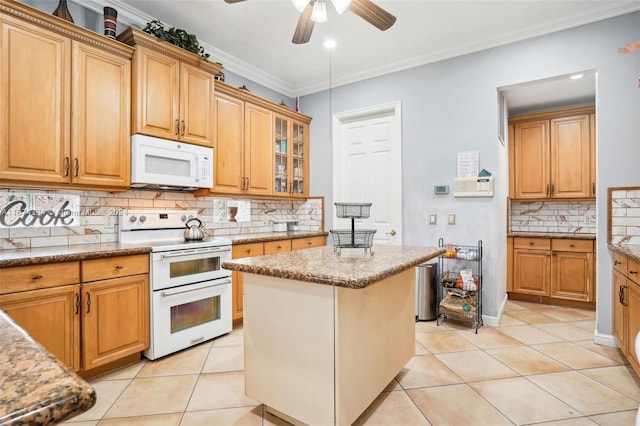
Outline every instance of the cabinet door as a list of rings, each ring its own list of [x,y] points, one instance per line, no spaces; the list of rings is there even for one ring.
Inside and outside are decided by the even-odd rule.
[[[83,369],[88,370],[146,349],[149,345],[149,290],[148,275],[136,275],[127,277],[101,281],[82,285],[83,307],[82,305]]]
[[[243,276],[242,272],[232,271],[232,285],[233,289],[232,294],[232,304],[233,320],[237,322],[243,319]],[[246,257],[259,256],[264,254],[264,248],[263,243],[253,243],[234,245],[232,247],[232,258],[234,259]]]
[[[586,198],[591,196],[590,151],[589,115],[578,116],[554,119],[550,120],[551,136],[551,198]]]
[[[213,192],[220,193],[241,194],[243,187],[243,156],[244,134],[244,102],[226,95],[216,93],[214,100],[214,185]]]
[[[546,251],[530,250],[514,249],[514,264],[513,268],[514,291],[527,294],[545,296],[549,296],[549,288],[550,266],[549,260],[550,254]]]
[[[628,286],[626,277],[618,271],[613,270],[613,293],[612,297],[613,309],[613,334],[622,352],[626,355],[627,353],[627,335],[628,314],[627,307],[629,296]]]
[[[559,252],[554,251],[553,255],[551,296],[557,298],[587,301],[593,301],[592,289],[593,263],[593,254],[589,253]]]
[[[264,254],[270,254],[282,252],[290,252],[292,249],[292,244],[290,238],[285,240],[269,241],[264,243]]]
[[[274,116],[274,182],[273,195],[284,195],[288,196],[291,192],[291,181],[290,177],[291,173],[291,152],[293,147],[293,143],[289,137],[289,132],[290,122],[288,118],[280,116]]]
[[[628,327],[626,337],[627,337],[626,348],[627,359],[634,368],[636,372],[640,371],[640,364],[638,360],[638,355],[635,349],[635,340],[637,335],[640,330],[640,286],[627,279],[628,287],[628,321],[627,323]]]
[[[247,103],[245,106],[245,121],[244,174],[246,181],[244,185],[246,194],[257,195],[271,195],[273,186],[272,178],[273,174],[272,139],[273,132],[272,113],[267,109]]]
[[[189,65],[182,63],[180,67],[180,132],[179,139],[185,142],[194,143],[202,145],[212,145],[212,135],[214,79],[212,74]]]
[[[134,132],[164,138],[177,140],[179,132],[179,81],[180,63],[176,60],[142,47],[138,46],[134,55],[134,87],[133,91],[134,97],[133,102],[134,106]]]
[[[6,312],[12,319],[32,337],[65,364],[75,371],[80,371],[80,284],[9,294],[0,296],[0,308]]]
[[[73,79],[72,96],[74,107],[72,113],[72,182],[82,184],[115,187],[128,187],[130,183],[130,116],[131,64],[129,60],[102,50],[77,42],[73,42]]]
[[[66,166],[70,160],[70,88],[71,42],[69,38],[3,15],[0,19],[1,33],[0,55],[2,66],[0,74],[0,179],[5,180],[58,183],[68,183],[70,179]]]
[[[292,186],[291,191],[291,196],[299,198],[307,198],[309,182],[308,178],[309,172],[308,164],[309,146],[309,125],[292,120],[291,142],[291,163],[290,170]]]
[[[550,189],[549,174],[549,139],[548,120],[536,121],[516,124],[514,129],[515,135],[514,149],[515,187],[515,199],[540,198],[548,198]]]

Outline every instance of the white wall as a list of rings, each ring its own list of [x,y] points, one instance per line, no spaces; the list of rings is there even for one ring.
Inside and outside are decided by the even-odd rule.
[[[398,100],[402,101],[403,151],[403,216],[405,245],[435,245],[441,236],[454,243],[471,244],[482,238],[484,247],[484,314],[490,317],[499,315],[506,289],[506,201],[508,185],[507,150],[497,139],[497,88],[513,84],[586,70],[597,70],[597,122],[598,260],[597,329],[599,333],[611,335],[611,266],[606,243],[606,187],[637,185],[640,181],[640,90],[636,88],[640,63],[638,52],[624,56],[617,53],[617,48],[639,39],[640,12],[597,23],[391,74],[381,77],[333,89],[330,96],[326,92],[305,96],[301,101],[305,113],[314,117],[311,128],[311,193],[325,195],[325,229],[332,229],[333,217],[330,114]],[[485,168],[495,176],[496,189],[494,198],[466,199],[433,195],[433,184],[448,184],[451,188],[456,171],[456,153],[466,150],[480,150],[480,168]],[[445,225],[447,212],[456,212],[456,226]],[[428,212],[438,213],[438,225],[427,225]]]

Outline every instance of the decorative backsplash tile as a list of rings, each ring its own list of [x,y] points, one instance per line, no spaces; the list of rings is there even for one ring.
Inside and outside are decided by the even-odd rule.
[[[308,231],[322,231],[322,199],[312,199],[301,201],[250,200],[250,219],[242,222],[214,222],[214,206],[219,199],[212,197],[195,197],[189,193],[164,192],[133,190],[121,193],[112,193],[100,191],[79,191],[35,190],[0,188],[0,203],[10,199],[34,200],[35,205],[41,208],[56,208],[56,201],[76,198],[80,202],[72,224],[58,227],[45,226],[33,227],[0,227],[0,249],[8,249],[113,242],[118,241],[118,217],[121,210],[146,209],[196,209],[208,233],[216,235],[245,234],[273,231],[273,221],[285,219],[298,219],[298,229]]]
[[[0,192],[0,228],[27,228],[52,227],[77,226],[79,222],[80,208],[80,196],[71,194],[35,193],[24,193]]]
[[[640,187],[635,189],[625,190],[613,190],[611,193],[611,243],[616,244],[635,244],[640,245]]]
[[[556,201],[530,202],[512,201],[510,218],[511,232],[529,232],[562,233],[595,234],[596,230],[596,201]]]

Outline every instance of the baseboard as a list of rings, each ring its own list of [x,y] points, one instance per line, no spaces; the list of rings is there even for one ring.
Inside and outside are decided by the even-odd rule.
[[[499,326],[500,321],[508,300],[507,294],[505,293],[504,297],[500,306],[498,310],[498,315],[494,316],[482,315],[483,324],[488,326],[495,327]]]
[[[594,343],[600,345],[609,347],[618,348],[619,346],[614,336],[609,334],[602,334],[597,332],[597,330],[594,330]]]

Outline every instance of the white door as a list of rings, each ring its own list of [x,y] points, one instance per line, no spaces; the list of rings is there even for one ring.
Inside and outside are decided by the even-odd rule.
[[[401,116],[400,101],[359,110],[334,114],[333,121],[334,182],[333,186],[334,202],[372,202],[370,218],[358,219],[355,224],[356,229],[376,229],[374,244],[402,244],[402,198],[401,151]],[[352,226],[350,219],[336,219],[334,206],[334,229],[348,229]]]

